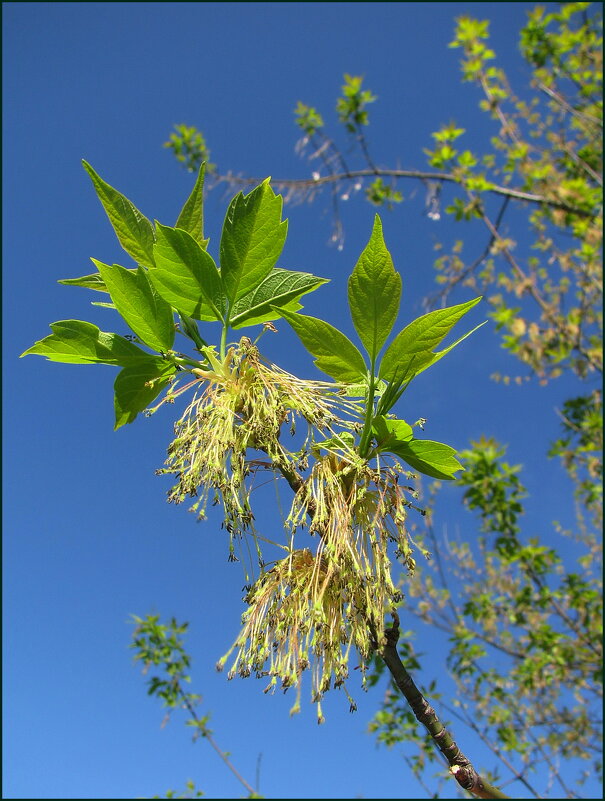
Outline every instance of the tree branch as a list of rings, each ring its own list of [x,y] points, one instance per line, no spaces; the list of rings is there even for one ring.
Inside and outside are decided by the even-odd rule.
[[[490,237],[488,242],[480,256],[451,279],[446,287],[431,297],[429,296],[425,302],[427,307],[432,308],[436,300],[440,298],[444,303],[447,296],[454,286],[458,284],[475,271],[490,254],[493,245],[495,241],[507,207],[511,197],[505,197],[494,224],[494,232],[490,232]]]
[[[426,728],[436,745],[447,760],[451,772],[460,786],[468,792],[478,798],[494,799],[509,798],[504,793],[481,778],[469,760],[461,751],[428,702],[423,696],[402,663],[397,650],[397,643],[399,636],[399,617],[393,612],[393,626],[386,631],[386,643],[379,652],[395,683],[408,702],[417,720]]]
[[[520,782],[531,792],[534,797],[539,798],[540,796],[536,790],[528,781],[523,774],[518,771],[502,752],[502,750],[492,742],[480,728],[464,708],[465,713],[464,718],[455,710],[444,705],[447,708],[448,712],[456,717],[472,729],[492,752],[510,771],[514,778],[512,779]]]
[[[385,631],[386,643],[377,649],[397,686],[408,702],[418,721],[424,725],[437,747],[447,759],[452,774],[461,787],[478,798],[497,799],[509,797],[482,779],[472,765],[469,759],[465,757],[428,702],[423,696],[406,670],[398,654],[397,645],[399,634],[399,618],[396,612],[392,612],[393,626]],[[297,493],[305,485],[305,479],[293,468],[272,460],[272,464],[284,477],[293,491]],[[309,500],[307,507],[309,515],[312,519],[316,510]]]
[[[206,738],[212,747],[235,777],[244,787],[252,797],[256,797],[256,791],[238,771],[229,759],[228,753],[223,751],[214,740],[210,731],[197,714],[186,693],[179,686],[180,692],[184,705],[191,716],[196,723],[201,735]]]
[[[517,279],[535,301],[543,312],[544,316],[563,337],[567,334],[560,321],[553,313],[552,307],[542,297],[534,281],[528,277],[503,241],[496,227],[481,207],[481,218],[492,236],[492,242],[497,242],[500,246],[499,250],[510,266]],[[588,352],[580,344],[574,346],[575,350],[580,354],[595,371],[602,373],[602,365],[597,363]],[[470,191],[468,195],[471,200],[476,199]]]
[[[405,178],[454,183],[463,187],[463,181],[453,173],[383,168],[350,170],[339,173],[332,172],[328,175],[302,179],[272,179],[271,183],[277,188],[297,190],[313,189],[339,182],[350,181],[366,177],[387,177],[401,179]],[[596,218],[598,214],[532,193],[522,191],[499,185],[492,185],[486,192],[509,198],[545,206],[561,210],[584,217]],[[224,175],[217,175],[215,179],[217,183],[223,181],[231,185],[245,186],[258,184],[263,180],[256,177],[243,177],[228,173]]]

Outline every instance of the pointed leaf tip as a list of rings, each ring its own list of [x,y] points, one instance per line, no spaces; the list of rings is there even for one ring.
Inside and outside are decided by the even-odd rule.
[[[153,228],[150,222],[136,207],[130,200],[103,180],[86,160],[82,160],[83,165],[92,180],[93,186],[121,245],[128,254],[138,263],[148,267],[153,264],[153,251],[154,235]]]
[[[290,312],[281,308],[280,314],[292,327],[304,346],[315,358],[315,363],[317,367],[337,381],[348,383],[358,383],[365,380],[367,373],[367,369],[362,355],[353,343],[340,331],[328,323],[317,318]]]
[[[247,195],[240,192],[230,203],[224,221],[220,244],[220,259],[221,275],[229,302],[233,304],[260,284],[273,269],[283,249],[287,233],[287,220],[282,220],[283,198],[275,194],[268,183],[269,179],[265,180]]]
[[[352,320],[358,335],[373,363],[388,337],[398,315],[401,292],[401,277],[395,270],[392,259],[384,240],[380,216],[376,213],[372,232],[368,243],[358,260],[348,281],[348,297]]]

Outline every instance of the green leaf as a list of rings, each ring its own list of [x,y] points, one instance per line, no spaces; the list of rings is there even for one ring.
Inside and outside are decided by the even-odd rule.
[[[281,309],[280,314],[292,327],[301,340],[306,349],[315,357],[316,366],[336,380],[348,383],[358,383],[365,380],[367,375],[367,369],[362,355],[352,342],[342,333],[328,323],[314,317],[297,314]]]
[[[414,469],[424,474],[438,479],[447,480],[455,479],[454,473],[464,469],[456,457],[456,450],[444,444],[427,440],[412,440],[407,442],[397,441],[384,448],[401,458]]]
[[[440,354],[432,354],[432,349],[439,344],[455,324],[472,308],[480,301],[481,296],[470,301],[423,315],[412,322],[397,335],[385,352],[379,370],[379,376],[385,380],[391,381],[401,374],[403,367],[410,364],[413,356],[411,377],[416,375],[443,356],[457,344],[451,346]]]
[[[144,359],[149,360],[152,356],[118,334],[102,332],[95,324],[77,320],[65,320],[50,324],[52,334],[37,342],[20,356],[41,355],[52,361],[77,364],[100,363],[123,366],[129,366]]]
[[[383,450],[390,451],[393,444],[407,442],[413,439],[413,429],[406,421],[402,420],[386,418],[385,416],[379,415],[373,420],[373,429],[379,444],[377,450]]]
[[[198,320],[222,320],[224,315],[224,298],[220,274],[213,259],[189,233],[181,229],[164,226],[156,222],[156,231],[157,241],[154,247],[155,264],[150,270],[150,277],[159,295],[173,307]]]
[[[424,366],[419,370],[415,370],[415,374],[417,374],[423,370],[434,364],[464,340],[488,322],[489,321],[484,321],[469,331],[449,346],[446,348],[433,354],[429,363]]]
[[[191,193],[180,213],[176,223],[175,227],[186,231],[191,234],[205,251],[209,240],[204,238],[203,231],[203,192],[205,169],[206,165],[205,162],[201,164],[195,184]]]
[[[178,312],[180,320],[181,332],[192,340],[195,344],[197,349],[207,346],[208,343],[200,336],[197,322],[182,312]]]
[[[348,299],[354,326],[371,359],[373,365],[378,353],[384,344],[397,318],[401,294],[401,278],[394,268],[391,256],[385,245],[380,217],[376,214],[372,233],[368,244],[362,253],[349,279],[348,286]]]
[[[267,179],[246,196],[239,192],[230,204],[225,219],[221,236],[220,251],[221,274],[230,304],[247,294],[264,280],[275,265],[283,248],[287,232],[287,221],[281,221],[282,205],[282,196],[276,196]]]
[[[140,267],[135,271],[126,269],[116,264],[111,266],[93,259],[106,286],[117,310],[137,336],[148,346],[157,351],[166,351],[171,349],[174,342],[175,334],[174,318],[172,308],[165,300],[161,298],[150,282],[146,271]]]
[[[82,287],[104,292],[108,292],[107,288],[99,273],[92,274],[71,279],[64,279],[58,280],[59,284]]]
[[[295,311],[302,306],[296,302],[301,296],[314,290],[329,280],[308,273],[292,271],[279,268],[274,268],[264,280],[250,292],[238,300],[232,307],[229,324],[234,328],[260,323],[279,318],[281,314],[280,309]]]
[[[158,358],[149,358],[136,364],[123,368],[118,374],[114,383],[115,430],[125,424],[133,422],[139,412],[143,412],[169,382],[176,369],[175,365]]]
[[[108,302],[91,302],[91,306],[92,305],[104,308],[109,308],[117,311],[117,309],[114,303]]]
[[[153,266],[153,254],[154,232],[150,221],[127,198],[104,181],[100,177],[88,163],[83,160],[83,165],[91,178],[93,185],[114,229],[120,243],[126,252],[138,263],[148,267]]]

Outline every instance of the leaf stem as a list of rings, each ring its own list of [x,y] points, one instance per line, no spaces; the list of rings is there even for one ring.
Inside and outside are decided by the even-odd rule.
[[[186,356],[182,355],[183,356],[172,356],[171,361],[176,364],[185,367],[185,366],[199,368],[203,362],[198,360],[192,359]]]
[[[220,357],[221,363],[225,358],[226,353],[227,337],[229,327],[228,323],[225,321],[223,324],[221,335],[220,350]]]
[[[369,444],[374,414],[375,374],[375,359],[372,359],[370,370],[368,393],[366,400],[366,405],[364,427],[361,436],[359,447],[359,453],[362,458],[366,458],[369,448]]]

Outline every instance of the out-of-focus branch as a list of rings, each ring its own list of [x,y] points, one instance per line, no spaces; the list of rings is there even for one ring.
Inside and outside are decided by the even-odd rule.
[[[332,172],[325,176],[316,175],[310,178],[293,179],[279,178],[272,179],[272,184],[279,189],[302,190],[311,190],[335,183],[358,180],[367,177],[385,177],[399,179],[415,179],[454,183],[462,186],[463,181],[454,173],[417,170],[378,168],[372,169],[351,170],[338,173]],[[500,196],[545,206],[550,208],[563,210],[569,213],[584,217],[596,218],[600,213],[589,211],[533,193],[526,192],[508,187],[492,184],[486,191]],[[223,175],[214,176],[214,182],[225,182],[232,186],[241,186],[256,185],[265,179],[249,176],[238,176],[230,172]]]

